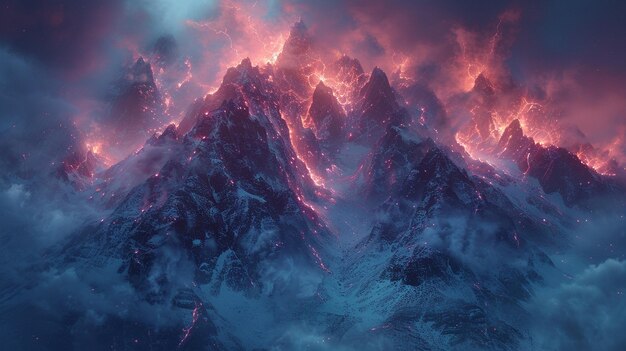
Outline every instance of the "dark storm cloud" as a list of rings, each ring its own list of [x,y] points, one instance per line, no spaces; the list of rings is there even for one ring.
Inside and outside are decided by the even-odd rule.
[[[599,205],[590,213],[583,214],[569,234],[569,247],[561,253],[552,256],[558,271],[556,276],[546,272],[546,283],[536,287],[535,292],[527,307],[533,318],[530,328],[533,349],[558,350],[621,350],[626,342],[626,338],[618,330],[626,321],[626,301],[623,296],[626,291],[626,213],[623,207],[609,207],[600,200]]]
[[[527,15],[523,23],[523,32],[520,36],[514,52],[514,56],[519,56],[522,61],[531,62],[540,68],[558,69],[564,65],[577,64],[583,65],[594,71],[606,71],[626,74],[626,68],[623,64],[626,53],[626,42],[622,39],[626,33],[626,4],[622,1],[610,1],[594,2],[581,0],[569,1],[554,1],[537,2],[526,9]]]
[[[100,51],[116,20],[116,16],[121,10],[122,1],[116,0],[111,1],[101,0],[92,1],[66,0],[43,1],[39,0],[10,0],[3,3],[0,15],[0,41],[23,55],[35,58],[44,66],[67,71],[74,73],[78,73],[101,61]]]
[[[49,174],[69,152],[84,147],[84,137],[107,110],[107,99],[112,84],[123,74],[123,65],[132,63],[133,57],[139,50],[151,52],[159,37],[175,29],[169,22],[160,21],[159,14],[172,9],[159,5],[168,1],[155,2],[151,4],[121,1],[98,1],[59,0],[53,1],[3,1],[0,13],[0,129],[2,148],[0,159],[4,176],[11,174],[30,179],[35,174]]]
[[[50,174],[67,154],[81,146],[81,134],[75,125],[75,119],[84,112],[81,107],[94,97],[96,91],[103,83],[103,74],[110,74],[109,62],[112,56],[107,54],[108,42],[121,6],[120,1],[6,1],[1,5],[0,18],[0,73],[1,99],[0,110],[3,148],[0,157],[4,176],[11,174],[26,178]]]
[[[0,154],[0,164],[4,174],[9,173],[15,173],[26,178],[34,176],[34,172],[43,173],[50,172],[52,164],[59,161],[74,145],[77,132],[68,117],[72,115],[73,107],[56,93],[59,88],[59,82],[49,75],[48,71],[34,62],[0,47],[0,113],[2,117],[0,121],[0,143],[2,147]]]
[[[448,37],[451,27],[460,26],[473,31],[492,31],[501,13],[512,10],[521,12],[522,18],[511,58],[516,64],[525,65],[533,64],[535,69],[559,69],[572,64],[584,64],[593,69],[626,72],[626,68],[623,64],[626,53],[626,42],[622,39],[626,33],[626,3],[615,0],[593,2],[582,0],[567,1],[561,0],[539,1],[491,1],[487,0],[471,1],[446,0],[442,1],[421,0],[416,1],[393,0],[389,1],[346,1],[338,4],[334,1],[293,1],[308,10],[302,17],[316,23],[325,23],[327,32],[338,31],[366,23],[373,27],[382,27],[391,31],[395,39],[393,45],[398,49],[425,42],[440,43]],[[329,12],[337,15],[328,16]]]
[[[533,348],[547,350],[598,350],[615,351],[622,350],[626,342],[626,335],[621,331],[626,322],[626,300],[623,295],[626,291],[626,262],[610,259],[602,263],[597,265],[591,265],[578,275],[556,287],[540,290],[534,298],[531,312],[537,317],[533,326]]]
[[[86,75],[94,75],[96,81],[104,78],[97,67],[103,65],[111,56],[105,56],[104,45],[120,3],[109,1],[91,2],[69,1],[9,1],[2,3],[0,13],[0,221],[0,239],[3,243],[2,252],[2,283],[21,276],[25,266],[44,250],[66,236],[94,215],[93,209],[77,196],[70,185],[61,181],[56,175],[63,159],[70,153],[83,148],[82,133],[75,124],[76,117],[82,115],[81,106],[93,97],[90,91],[96,88],[93,77],[85,80]]]
[[[626,260],[626,209],[623,207],[607,208],[604,206],[597,206],[594,210],[594,214],[582,220],[572,232],[572,246],[571,250],[573,255],[581,258],[583,264],[598,264],[610,258],[622,260]],[[575,261],[573,257],[570,261]]]
[[[0,221],[0,239],[2,243],[1,285],[8,286],[20,280],[26,267],[45,249],[70,233],[91,215],[91,210],[75,197],[70,184],[63,184],[54,175],[64,157],[70,152],[80,147],[80,133],[73,124],[73,117],[78,114],[77,107],[63,93],[70,81],[67,77],[75,77],[83,72],[90,57],[97,52],[97,38],[87,28],[89,24],[102,25],[89,10],[84,15],[79,8],[89,9],[79,3],[12,1],[2,3],[0,14]]]
[[[19,295],[15,296],[9,305],[4,307],[0,320],[0,337],[4,342],[4,348],[12,350],[53,350],[86,349],[105,350],[115,344],[116,330],[123,330],[129,339],[135,339],[144,342],[165,329],[171,329],[170,339],[176,340],[185,326],[183,321],[192,311],[179,309],[168,304],[151,304],[137,294],[133,286],[117,272],[117,267],[108,266],[103,268],[95,268],[91,274],[82,274],[73,268],[69,268],[21,275],[19,282],[26,285]]]

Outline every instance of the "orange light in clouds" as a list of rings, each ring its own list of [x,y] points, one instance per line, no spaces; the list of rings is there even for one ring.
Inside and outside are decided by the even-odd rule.
[[[98,155],[101,153],[102,149],[102,143],[97,141],[93,142],[94,141],[89,142],[88,140],[85,145],[88,151],[92,152],[93,154]]]
[[[309,176],[316,186],[324,188],[325,186],[323,178],[314,173],[307,163],[305,158],[301,156],[298,150],[302,148],[300,146],[298,143],[299,138],[293,131],[294,128],[287,122],[287,126],[292,147],[299,161],[301,161],[304,165],[306,169]],[[287,121],[284,117],[282,118]],[[302,195],[303,199],[305,197]]]
[[[87,152],[91,152],[102,164],[103,166],[108,167],[114,164],[117,161],[113,157],[106,152],[106,143],[102,141],[98,140],[87,140],[84,145]]]
[[[249,58],[254,65],[262,66],[268,63],[272,64],[276,62],[289,33],[289,28],[296,18],[286,19],[270,23],[262,20],[259,14],[264,12],[263,4],[256,3],[251,6],[243,6],[234,1],[226,1],[221,4],[223,10],[220,17],[204,21],[186,20],[185,25],[199,34],[208,48],[220,44],[226,48],[220,51],[219,57],[210,56],[215,54],[214,50],[207,50],[205,62],[213,66],[219,65],[218,81],[204,82],[200,84],[212,87],[219,84],[223,74],[228,68],[237,66],[243,58]]]
[[[201,21],[187,20],[184,25],[193,33],[197,33],[203,45],[203,59],[194,60],[194,67],[188,57],[184,62],[187,71],[174,81],[173,91],[164,91],[164,103],[168,112],[176,103],[174,90],[181,89],[190,82],[200,87],[203,92],[214,93],[228,68],[237,66],[247,56],[255,67],[276,63],[287,39],[292,25],[297,21],[296,8],[290,8],[291,4],[285,4],[284,12],[290,14],[273,22],[263,19],[264,3],[255,3],[249,6],[232,1],[223,1],[219,17]],[[496,84],[504,80],[502,46],[506,45],[507,26],[515,25],[520,13],[507,10],[487,33],[475,33],[460,27],[453,29],[455,52],[449,63],[440,63],[450,81],[440,83],[432,81],[432,90],[447,108],[449,98],[472,90],[478,76],[482,74]],[[497,105],[490,111],[493,121],[489,128],[491,146],[496,143],[512,120],[518,119],[526,135],[543,145],[561,145],[561,131],[556,120],[549,112],[549,103],[544,101],[538,102],[522,95],[505,106]],[[365,77],[334,72],[333,59],[339,59],[346,49],[351,55],[349,41],[345,38],[362,39],[362,30],[341,34],[336,47],[324,53],[324,59],[314,52],[302,72],[312,92],[320,81],[332,89],[334,95],[347,114],[356,104],[355,90]],[[386,68],[389,75],[394,74],[404,83],[409,84],[421,78],[409,73],[429,56],[420,57],[418,50],[401,52],[390,50],[386,57],[378,57],[376,64]],[[455,139],[476,159],[488,151],[483,140],[478,140],[464,130],[456,132]],[[606,162],[580,151],[578,155],[583,162],[599,171]],[[95,154],[103,154],[107,144],[90,142],[87,147]],[[136,57],[140,56],[136,45],[128,40],[118,44],[133,53]],[[323,178],[316,176],[309,168],[309,173],[317,185],[323,185]],[[311,127],[311,121],[305,116],[300,116],[304,127]],[[311,96],[302,96],[300,103],[310,106]],[[200,74],[209,71],[218,71],[216,78]],[[292,134],[291,140],[297,150],[298,137]],[[161,72],[155,70],[154,75],[158,84]],[[468,114],[473,115],[475,111],[469,106],[465,106]],[[177,120],[182,116],[168,116],[167,120]],[[299,157],[306,165],[305,157]],[[389,44],[382,40],[382,46]],[[211,47],[220,48],[214,51]]]

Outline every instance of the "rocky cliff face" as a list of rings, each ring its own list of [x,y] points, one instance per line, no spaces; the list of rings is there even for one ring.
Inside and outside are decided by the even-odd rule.
[[[520,173],[506,173],[488,164],[468,158],[456,145],[443,145],[441,129],[447,115],[434,93],[419,85],[392,87],[385,73],[377,67],[367,76],[357,60],[344,56],[328,67],[333,80],[309,82],[318,61],[304,23],[296,23],[276,64],[259,67],[246,59],[226,72],[219,90],[196,101],[179,125],[172,125],[148,139],[140,150],[105,171],[95,172],[89,158],[70,158],[64,174],[88,176],[93,180],[81,188],[102,210],[102,218],[71,237],[62,248],[50,254],[50,265],[90,277],[109,267],[129,288],[140,309],[168,316],[168,328],[117,316],[105,318],[102,340],[117,340],[119,349],[289,349],[295,347],[287,332],[310,334],[336,348],[381,344],[383,349],[476,350],[518,350],[528,341],[525,304],[544,273],[555,270],[548,254],[566,244],[572,208],[598,194],[621,190],[562,148],[541,146],[523,134],[520,123],[515,120],[504,132],[492,153],[504,161],[513,163]],[[128,83],[113,108],[125,134],[148,129],[160,103],[149,65],[141,59],[133,68]],[[490,110],[496,93],[486,77],[479,77],[470,95],[479,106],[473,120],[478,138],[486,138],[494,128]],[[137,346],[125,333],[129,330],[152,341]],[[421,104],[438,107],[429,116],[424,110],[406,107]],[[529,184],[526,177],[534,178],[539,185]],[[68,321],[69,331],[79,324]],[[409,99],[400,102],[398,91]]]
[[[110,110],[108,119],[114,130],[114,139],[111,143],[116,153],[123,155],[137,150],[147,138],[161,128],[164,121],[164,107],[161,95],[155,83],[151,65],[140,57],[127,71],[126,75],[117,83],[112,97]]]
[[[518,120],[514,120],[505,130],[498,144],[498,148],[500,157],[512,160],[524,174],[537,179],[546,193],[559,193],[566,204],[572,205],[601,194],[606,194],[610,186],[607,182],[602,180],[596,172],[585,165],[574,155],[565,149],[553,146],[545,147],[535,143],[533,139],[525,136]]]

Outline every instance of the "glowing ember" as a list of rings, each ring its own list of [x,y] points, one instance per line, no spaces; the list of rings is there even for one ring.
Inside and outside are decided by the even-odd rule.
[[[101,142],[95,141],[97,142],[86,142],[85,145],[88,151],[94,153],[92,154],[99,155],[101,152],[103,143]]]

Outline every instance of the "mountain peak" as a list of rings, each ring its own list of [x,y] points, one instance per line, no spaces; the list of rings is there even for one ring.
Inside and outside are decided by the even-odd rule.
[[[520,121],[518,119],[514,119],[505,130],[502,135],[498,143],[500,147],[505,147],[510,144],[518,144],[522,139],[526,138],[523,132]]]
[[[147,62],[140,56],[132,67],[130,71],[130,75],[129,80],[135,83],[151,83],[154,81],[153,74],[150,63]]]
[[[351,73],[359,75],[365,73],[359,60],[351,57],[345,54],[344,54],[335,62],[335,66],[340,70],[344,70],[346,74],[347,73]]]
[[[334,95],[332,88],[328,87],[321,81],[320,81],[313,92],[311,109],[318,107],[323,107],[327,109],[338,110],[342,110]],[[337,110],[332,112],[338,112]]]
[[[279,85],[283,85],[298,95],[303,99],[310,97],[311,89],[309,82],[309,77],[314,73],[316,62],[312,54],[313,48],[313,42],[303,22],[299,21],[292,26],[290,34],[283,46],[275,65],[277,69],[276,76]]]
[[[514,136],[519,137],[523,136],[523,130],[520,123],[519,119],[514,119],[505,130],[504,134],[503,132],[503,137],[506,135],[510,135]]]
[[[169,138],[174,139],[178,138],[177,129],[176,125],[174,124],[169,124],[168,126],[163,132],[160,136],[160,138]]]
[[[345,114],[341,106],[334,95],[332,89],[320,81],[314,91],[311,105],[309,109],[308,115],[315,129],[316,135],[319,139],[325,142],[336,142],[340,137],[342,131],[345,118]]]
[[[302,35],[306,34],[308,29],[301,17],[297,22],[294,23],[291,29],[290,34],[291,35],[297,35],[302,34]]]
[[[323,94],[324,95],[332,94],[332,90],[330,87],[326,86],[322,80],[320,80],[317,85],[314,91],[313,99],[315,99],[315,96],[318,95],[318,96]]]
[[[492,95],[495,93],[493,85],[489,79],[483,74],[481,72],[475,80],[474,85],[472,90],[475,92],[481,93],[487,95]]]
[[[372,75],[371,73],[372,78],[383,79],[387,79],[387,77],[385,73],[382,69],[377,66],[373,68]]]
[[[300,20],[291,27],[290,34],[288,38],[283,47],[281,55],[285,54],[294,55],[299,55],[306,54],[310,50],[311,44],[311,38],[309,34],[306,26],[302,20]]]
[[[376,140],[384,134],[385,127],[391,124],[398,124],[405,120],[407,111],[403,111],[396,100],[396,96],[385,73],[380,68],[375,67],[372,72],[367,83],[361,89],[359,94],[360,100],[358,108],[361,110],[356,127],[357,138],[365,137],[368,140]]]
[[[251,58],[247,57],[243,59],[238,66],[239,67],[243,68],[250,69],[252,68],[252,64],[250,59]]]
[[[360,94],[366,98],[383,97],[387,99],[392,99],[394,98],[392,90],[388,79],[385,73],[381,68],[375,67],[372,72],[368,81],[362,89]]]

